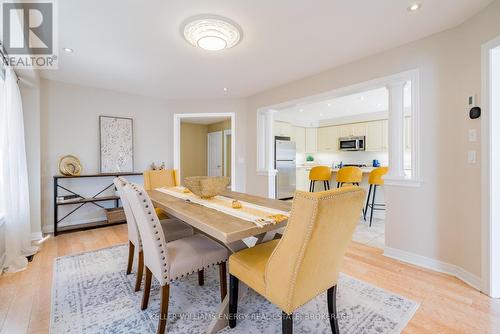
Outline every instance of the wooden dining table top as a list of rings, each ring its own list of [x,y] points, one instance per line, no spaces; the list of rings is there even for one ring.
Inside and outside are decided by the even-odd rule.
[[[263,227],[259,227],[253,223],[213,209],[178,198],[156,190],[149,190],[148,193],[155,207],[160,208],[168,214],[182,220],[190,225],[194,228],[216,239],[225,244],[235,242],[250,237],[255,236],[284,227],[286,222],[278,224],[270,224]],[[220,195],[237,200],[243,201],[270,208],[289,212],[291,209],[291,203],[232,191],[226,191]]]

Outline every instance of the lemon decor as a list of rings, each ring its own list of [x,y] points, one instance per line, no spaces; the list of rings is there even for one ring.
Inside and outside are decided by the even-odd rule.
[[[272,214],[274,215],[270,215],[267,217],[273,220],[277,223],[280,223],[288,219],[288,216],[286,216],[282,214]]]
[[[240,203],[238,200],[233,200],[232,203],[232,208],[237,209],[241,209],[242,207],[241,201]]]
[[[69,176],[77,176],[81,175],[82,169],[82,168],[81,164],[78,158],[72,155],[67,155],[60,158],[58,163],[59,171],[62,175]]]
[[[230,178],[226,177],[217,177],[197,176],[192,177],[188,177],[184,179],[184,184],[191,192],[200,197],[204,199],[208,199],[216,196],[226,190],[230,182]]]

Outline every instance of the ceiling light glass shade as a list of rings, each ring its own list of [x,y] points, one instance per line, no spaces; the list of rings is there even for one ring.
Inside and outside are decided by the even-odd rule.
[[[417,3],[415,3],[408,7],[408,10],[413,12],[419,10],[421,8],[421,4]]]
[[[238,44],[242,36],[241,30],[236,23],[232,22],[228,19],[216,16],[200,16],[189,19],[184,25],[182,31],[185,38],[191,45],[210,51],[218,51],[224,49],[233,47]]]

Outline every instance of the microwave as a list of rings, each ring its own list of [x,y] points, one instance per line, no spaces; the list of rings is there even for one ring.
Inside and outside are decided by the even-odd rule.
[[[347,137],[339,138],[339,150],[342,151],[365,151],[365,145],[366,141],[364,136],[360,136],[358,137]]]

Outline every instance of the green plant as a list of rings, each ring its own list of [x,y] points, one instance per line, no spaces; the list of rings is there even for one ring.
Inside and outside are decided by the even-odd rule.
[[[312,155],[308,155],[306,158],[307,163],[308,162],[310,162],[314,161],[314,157]]]

